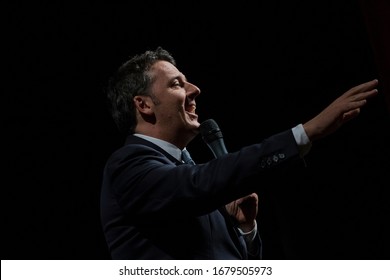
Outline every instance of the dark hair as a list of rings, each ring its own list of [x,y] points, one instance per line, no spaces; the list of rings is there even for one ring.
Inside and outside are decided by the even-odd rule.
[[[176,66],[175,60],[171,54],[161,47],[157,47],[155,51],[148,50],[141,54],[133,56],[133,57],[121,65],[114,75],[109,79],[107,89],[106,88],[109,106],[109,110],[116,125],[121,133],[133,133],[137,123],[133,97],[137,95],[148,95],[148,90],[152,82],[151,78],[148,74],[149,70],[154,63],[161,60],[167,61]]]

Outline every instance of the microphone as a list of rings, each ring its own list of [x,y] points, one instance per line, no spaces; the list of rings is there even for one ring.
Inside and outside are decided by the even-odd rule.
[[[202,136],[203,141],[206,143],[212,152],[215,158],[217,158],[223,155],[228,153],[225,146],[222,133],[217,123],[212,119],[208,119],[200,124],[200,132]]]

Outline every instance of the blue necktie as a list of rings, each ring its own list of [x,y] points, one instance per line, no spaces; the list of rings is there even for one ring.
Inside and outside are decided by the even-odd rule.
[[[195,165],[195,163],[192,159],[189,153],[185,148],[183,151],[182,149],[182,159],[185,163]]]

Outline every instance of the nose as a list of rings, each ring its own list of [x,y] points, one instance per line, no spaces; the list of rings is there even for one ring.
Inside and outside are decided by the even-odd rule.
[[[200,94],[201,91],[200,90],[197,86],[191,83],[187,82],[186,81],[185,87],[185,91],[186,89],[187,96],[192,96],[193,98]]]

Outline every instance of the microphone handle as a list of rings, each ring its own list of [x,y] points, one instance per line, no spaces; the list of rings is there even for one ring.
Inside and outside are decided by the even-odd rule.
[[[228,153],[228,152],[225,146],[224,142],[222,138],[220,138],[208,143],[207,144],[212,152],[215,158],[217,158]]]

